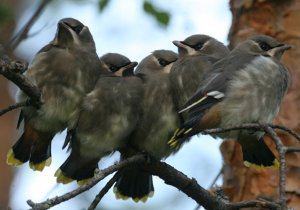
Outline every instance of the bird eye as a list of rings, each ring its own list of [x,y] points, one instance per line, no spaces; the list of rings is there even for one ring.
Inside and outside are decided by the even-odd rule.
[[[200,50],[203,46],[203,43],[200,43],[194,46],[192,47],[196,50]]]
[[[116,72],[118,69],[118,68],[114,66],[110,66],[109,68],[112,72]]]
[[[159,60],[159,64],[162,66],[165,66],[169,64],[170,63],[165,60],[160,58],[161,59],[157,59]]]
[[[260,47],[263,51],[267,51],[271,49],[270,45],[268,45],[268,44],[264,42],[260,42],[259,45]]]
[[[77,33],[78,34],[82,31],[83,27],[82,25],[78,25],[74,27],[71,28]]]

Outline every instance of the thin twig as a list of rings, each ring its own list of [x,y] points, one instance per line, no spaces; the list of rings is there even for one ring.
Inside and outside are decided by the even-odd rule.
[[[119,172],[118,174],[117,172],[106,184],[102,189],[97,195],[89,207],[88,210],[92,210],[96,209],[96,208],[100,201],[103,197],[113,185],[117,180],[120,176]]]
[[[224,166],[224,164],[218,173],[215,177],[213,181],[211,183],[208,189],[212,189],[213,187],[216,183],[219,178],[222,174],[223,172]],[[199,210],[201,207],[202,206],[198,204],[195,208],[194,210]]]
[[[212,134],[228,132],[234,130],[248,129],[249,130],[264,130],[260,125],[259,123],[247,123],[240,125],[227,128],[218,128],[208,129],[201,132],[203,134]],[[294,131],[290,129],[280,125],[266,124],[270,127],[274,129],[277,129],[282,130],[286,132],[295,138],[300,141],[300,135]]]
[[[235,126],[227,128],[219,128],[207,129],[201,132],[201,134],[212,134],[228,132],[234,130],[239,130],[243,129],[252,130],[263,130],[263,128],[257,123],[247,123],[237,126]]]
[[[282,208],[279,207],[281,206],[276,203],[267,201],[254,200],[250,201],[246,201],[234,203],[227,204],[227,209],[225,210],[238,210],[244,208],[256,207],[260,209],[262,208],[274,210],[278,210]]]
[[[300,135],[294,131],[290,129],[280,125],[268,125],[271,127],[275,129],[279,129],[284,131],[286,132],[295,138],[299,141],[300,141]]]
[[[10,40],[6,46],[6,49],[10,49],[12,51],[19,45],[21,41],[22,41],[28,37],[28,33],[33,25],[37,20],[40,16],[46,7],[52,0],[43,0],[38,7],[32,16],[22,29]]]
[[[287,147],[286,149],[286,153],[296,152],[300,152],[300,148],[298,147]]]
[[[212,189],[213,187],[216,183],[219,178],[222,174],[224,169],[224,164],[212,182],[209,187],[209,189]]]
[[[0,110],[0,116],[1,116],[8,112],[18,108],[31,105],[31,104],[30,100],[25,100],[27,101],[20,102],[12,105],[4,109]]]
[[[280,160],[279,177],[279,201],[280,199],[282,209],[285,209],[286,207],[286,196],[285,192],[286,180],[286,163],[285,158],[286,152],[286,148],[283,144],[281,140],[275,131],[268,125],[263,125],[262,123],[262,126],[266,132],[267,133],[269,134],[275,143],[280,156]]]
[[[52,198],[40,203],[34,203],[33,201],[29,200],[27,201],[28,205],[32,207],[32,210],[41,210],[48,209],[60,203],[68,200],[88,190],[95,185],[100,181],[110,174],[114,173],[114,172],[123,168],[128,165],[146,161],[146,159],[144,155],[137,155],[132,157],[111,166],[107,168],[97,172],[90,182],[74,190],[63,195]]]

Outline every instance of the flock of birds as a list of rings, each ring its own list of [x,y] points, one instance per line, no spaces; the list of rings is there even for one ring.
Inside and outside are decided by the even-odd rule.
[[[279,110],[280,105],[289,85],[289,74],[285,66],[279,62],[285,50],[289,49],[290,45],[281,43],[269,36],[261,35],[249,38],[230,51],[222,43],[207,35],[193,35],[182,41],[173,41],[178,48],[178,54],[168,50],[156,50],[146,57],[138,64],[117,53],[108,53],[99,58],[96,53],[94,41],[87,27],[74,18],[66,18],[59,21],[55,38],[37,53],[25,75],[29,80],[41,90],[41,107],[23,107],[21,111],[18,126],[23,122],[24,132],[8,153],[6,163],[16,166],[28,162],[31,169],[40,171],[51,164],[51,142],[55,134],[64,130],[68,130],[63,147],[68,147],[70,155],[55,173],[58,183],[66,184],[75,180],[80,186],[92,178],[101,158],[115,151],[121,152],[121,160],[142,152],[151,158],[162,159],[176,152],[194,135],[206,129],[220,127],[226,128],[244,123],[259,122],[270,123]],[[216,135],[222,138],[234,138],[241,144],[245,166],[277,167],[279,163],[264,141],[262,131],[237,130]],[[136,201],[145,201],[153,195],[154,189],[151,174],[137,167],[129,167],[117,172],[121,175],[114,186],[115,197],[124,199],[131,198]],[[25,93],[18,91],[18,101],[29,99]]]

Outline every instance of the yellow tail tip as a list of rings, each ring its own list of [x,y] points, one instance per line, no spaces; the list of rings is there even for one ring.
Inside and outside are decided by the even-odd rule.
[[[113,191],[115,195],[115,197],[118,201],[120,199],[124,200],[128,200],[130,198],[127,196],[125,196],[120,193],[116,187],[115,188],[114,186]]]
[[[77,181],[77,184],[80,186],[82,186],[91,181],[92,178],[88,178],[86,179],[82,179],[84,180]]]
[[[54,176],[58,178],[56,179],[57,183],[67,184],[75,180],[71,179],[73,178],[66,177],[60,169],[59,169],[55,172]]]
[[[137,203],[137,202],[141,201],[141,202],[145,203],[148,199],[149,198],[153,197],[154,193],[154,191],[152,191],[150,192],[146,195],[140,198],[138,197],[132,198],[133,201]],[[113,191],[115,194],[116,199],[128,200],[129,198],[129,197],[124,195],[120,193],[116,187],[115,188],[114,186]]]
[[[256,169],[274,169],[274,170],[279,168],[280,164],[280,163],[276,158],[273,162],[273,165],[268,166],[260,165],[253,163],[252,163],[248,161],[244,161],[244,165],[247,167],[248,167]]]
[[[52,158],[50,156],[48,159],[42,162],[37,164],[30,162],[29,165],[32,170],[37,171],[44,171],[42,170],[46,167],[44,166],[50,166],[51,162],[52,162]]]
[[[21,161],[16,158],[14,153],[12,149],[10,149],[7,154],[7,158],[6,162],[8,165],[15,166],[19,166],[25,163]]]
[[[143,203],[147,203],[146,202],[148,199],[149,198],[153,197],[154,193],[154,191],[152,191],[147,194],[149,195],[146,195],[139,200],[142,201]]]

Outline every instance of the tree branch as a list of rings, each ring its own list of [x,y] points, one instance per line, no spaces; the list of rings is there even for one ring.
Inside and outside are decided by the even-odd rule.
[[[286,149],[286,153],[296,152],[300,152],[300,148],[298,147],[287,147]]]
[[[212,210],[214,209],[223,210],[226,208],[226,204],[216,196],[211,193],[200,186],[195,179],[190,179],[184,174],[173,167],[165,163],[154,160],[150,163],[143,167],[143,169],[154,175],[160,176],[159,177],[164,180],[166,184],[171,185],[175,187],[180,190],[193,199],[199,204],[201,204],[205,209]]]
[[[273,210],[279,210],[281,209],[280,205],[277,204],[273,202],[265,201],[255,200],[251,200],[253,201],[246,201],[234,203],[227,204],[227,209],[225,210],[238,210],[244,208],[248,208],[252,207],[263,208]]]
[[[211,190],[216,183],[219,178],[222,174],[224,170],[224,164],[218,173],[215,177],[213,181],[211,183],[208,189],[210,189]],[[195,208],[194,210],[197,210],[201,208],[201,205],[198,204]]]
[[[268,125],[266,125],[262,124],[262,126],[266,132],[267,133],[269,134],[275,143],[280,156],[280,160],[279,177],[279,201],[280,199],[282,209],[285,209],[286,205],[286,196],[285,192],[286,180],[286,163],[285,158],[286,152],[286,148],[283,144],[281,140],[274,130]]]
[[[60,203],[70,199],[83,192],[89,189],[95,185],[100,181],[110,174],[116,171],[133,164],[150,173],[158,176],[165,181],[165,183],[173,186],[180,190],[200,204],[208,210],[213,210],[217,209],[219,210],[238,209],[246,207],[263,207],[269,209],[274,209],[280,206],[276,204],[271,202],[264,201],[264,202],[258,200],[241,202],[228,204],[227,201],[224,201],[217,196],[211,193],[200,186],[195,179],[191,179],[181,172],[177,170],[173,167],[163,162],[153,160],[149,163],[147,163],[147,158],[143,155],[137,155],[128,159],[115,164],[114,165],[102,170],[95,173],[95,176],[89,183],[61,196],[57,196],[40,203],[35,203],[30,200],[26,202],[31,206],[33,210],[41,210],[48,209]],[[98,202],[113,184],[117,178],[118,175],[115,175],[106,185],[100,192],[96,197],[89,209],[93,209],[98,203]]]
[[[11,81],[19,87],[24,93],[28,95],[28,96],[32,101],[32,105],[39,107],[41,103],[40,100],[40,96],[41,94],[39,88],[34,85],[23,75],[21,73],[25,72],[27,68],[27,64],[21,63],[22,62],[9,61],[11,60],[6,57],[2,56],[0,56],[0,74],[1,74],[9,80]]]
[[[41,15],[45,8],[52,0],[43,0],[38,7],[32,16],[22,29],[9,41],[5,48],[8,49],[10,49],[12,51],[19,45],[21,41],[25,40],[28,36],[28,33],[33,25]]]
[[[113,185],[117,180],[120,176],[121,175],[117,172],[106,184],[102,189],[97,195],[89,207],[88,210],[92,210],[96,209],[96,208],[100,201]]]
[[[264,202],[256,200],[251,201],[247,201],[235,203],[228,203],[217,196],[211,193],[200,186],[195,179],[189,179],[186,175],[167,164],[162,162],[156,161],[152,161],[152,162],[144,166],[143,169],[153,174],[158,176],[165,181],[165,183],[173,186],[180,190],[193,199],[199,204],[201,204],[205,209],[210,210],[234,210],[243,208],[248,207],[258,207],[270,209],[277,209],[281,207],[277,204],[272,202],[264,201]]]
[[[228,132],[234,130],[248,129],[249,130],[264,130],[264,128],[258,123],[247,123],[240,125],[227,128],[220,128],[208,129],[201,132],[201,134],[214,134]],[[300,141],[300,135],[294,131],[290,129],[280,125],[266,124],[267,125],[272,128],[274,129],[278,129],[286,132],[295,138],[299,141]]]
[[[280,125],[268,125],[274,129],[279,129],[286,132],[295,138],[299,141],[300,141],[300,135],[294,131],[290,129]]]
[[[91,179],[91,181],[84,185],[76,189],[61,196],[57,196],[40,203],[34,203],[33,201],[29,200],[27,201],[28,205],[32,207],[32,210],[41,210],[48,209],[60,203],[68,200],[88,190],[95,185],[100,181],[106,177],[114,172],[123,168],[128,165],[146,161],[146,159],[145,155],[137,155],[115,164],[107,168],[100,171],[99,170],[95,172],[95,176]]]
[[[4,109],[0,110],[0,116],[1,116],[8,112],[18,108],[31,105],[31,101],[29,100],[25,100],[27,101],[20,102],[10,106]]]
[[[286,151],[300,151],[300,148],[289,148],[284,146],[278,136],[270,125],[266,124],[246,124],[244,125],[222,129],[221,128],[206,130],[207,133],[220,132],[226,132],[232,129],[255,129],[264,130],[275,142],[280,154],[280,192],[279,201],[280,205],[274,202],[256,200],[246,201],[235,203],[228,203],[228,201],[221,198],[217,195],[206,190],[199,185],[195,179],[191,179],[181,172],[166,163],[154,160],[147,164],[147,158],[143,155],[137,155],[113,165],[103,170],[96,172],[94,178],[87,184],[61,196],[58,196],[41,203],[35,203],[30,200],[26,202],[34,209],[47,209],[72,198],[81,193],[89,189],[110,174],[132,164],[154,175],[158,176],[165,181],[165,183],[173,186],[180,190],[193,199],[207,210],[235,210],[243,208],[256,207],[270,209],[285,209],[286,205],[285,188],[285,183],[286,179],[285,174],[285,155]],[[98,194],[88,209],[94,209],[104,195],[111,187],[117,178],[116,179],[117,173]],[[289,133],[291,133],[286,129],[282,129]]]

